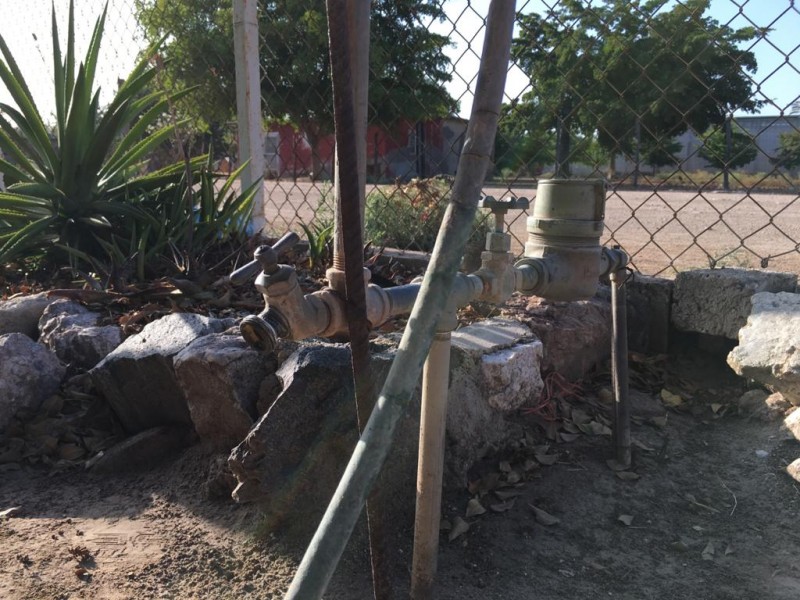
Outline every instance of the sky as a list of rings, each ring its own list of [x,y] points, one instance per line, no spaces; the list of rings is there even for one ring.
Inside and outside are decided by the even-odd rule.
[[[777,115],[784,111],[788,113],[791,105],[800,94],[800,12],[791,8],[791,0],[712,0],[710,16],[735,28],[751,25],[771,28],[766,38],[758,40],[752,47],[758,62],[758,71],[753,77],[759,97],[767,102],[760,114]],[[51,0],[0,0],[0,33],[26,76],[33,95],[45,117],[53,112],[52,83]],[[450,37],[453,45],[446,50],[457,71],[447,88],[451,95],[460,99],[460,116],[469,117],[483,37],[483,23],[490,0],[446,0],[445,5],[448,20],[430,25],[434,30]],[[101,101],[106,104],[112,98],[118,78],[124,78],[134,65],[137,54],[143,44],[133,13],[133,0],[109,0],[109,11],[98,73],[98,83],[102,88]],[[75,0],[78,56],[84,55],[93,25],[103,6],[102,0]],[[527,81],[522,72],[513,66],[509,73],[506,89],[507,98],[515,97],[526,91]],[[548,4],[555,4],[557,0],[518,0],[517,7],[524,12],[542,12]],[[63,45],[66,34],[68,0],[55,0]],[[10,95],[0,82],[0,102],[10,102]]]

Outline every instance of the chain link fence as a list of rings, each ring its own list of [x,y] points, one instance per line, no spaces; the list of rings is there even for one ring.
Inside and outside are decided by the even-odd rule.
[[[534,197],[536,181],[543,177],[604,178],[609,186],[604,242],[623,246],[642,273],[670,275],[688,268],[729,265],[788,270],[800,268],[800,71],[795,31],[800,30],[800,11],[792,1],[718,0],[532,0],[517,3],[518,15],[492,176],[485,189],[486,195]],[[477,75],[488,0],[374,0],[372,4],[367,171],[368,181],[367,238],[380,245],[428,251],[458,162]],[[272,234],[303,225],[322,232],[332,220],[333,135],[325,10],[321,0],[261,1],[258,12],[266,168],[264,212]],[[181,121],[180,138],[166,145],[164,161],[212,150],[218,170],[226,170],[238,163],[232,0],[110,0],[99,73],[105,94],[111,93],[149,42],[164,36],[156,85],[173,91],[187,89],[187,95],[170,107],[170,118]],[[7,8],[0,31],[27,68],[41,72],[36,97],[52,96],[50,2],[36,1]],[[93,0],[75,0],[78,44],[88,44],[92,23],[103,7]],[[523,250],[527,213],[508,216],[516,253]],[[55,0],[58,19],[64,20],[68,0]]]

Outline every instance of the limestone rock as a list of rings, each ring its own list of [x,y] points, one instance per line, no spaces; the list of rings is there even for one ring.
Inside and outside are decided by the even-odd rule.
[[[795,409],[785,418],[783,423],[785,428],[791,433],[796,440],[800,441],[800,409]]]
[[[752,296],[752,312],[747,320],[747,324],[739,333],[739,345],[730,352],[727,361],[738,375],[757,381],[772,390],[781,392],[785,398],[794,404],[800,403],[800,355],[797,351],[800,346],[800,294],[783,292],[775,294],[763,292]]]
[[[199,337],[174,357],[174,366],[178,381],[186,397],[192,421],[200,439],[215,448],[229,450],[246,436],[257,417],[257,403],[262,382],[277,366],[275,358],[250,348],[239,335],[221,333]]]
[[[517,409],[527,401],[533,401],[539,398],[544,386],[540,370],[543,348],[541,341],[536,340],[529,343],[519,344],[511,348],[505,349],[483,356],[481,360],[481,370],[487,403],[493,408],[502,411],[511,411]]]
[[[754,294],[761,292],[795,292],[797,285],[797,274],[726,268],[724,269],[706,269],[681,272],[676,276],[672,310],[672,323],[678,330],[721,336],[735,340],[751,312],[751,299]]]
[[[789,476],[793,478],[796,482],[800,483],[800,458],[796,459],[786,467],[786,471]]]
[[[4,301],[0,301],[0,335],[11,333],[22,333],[35,340],[38,336],[38,328],[39,320],[47,306],[54,302],[57,298],[50,298],[43,292],[26,296],[20,296]]]
[[[110,404],[126,431],[134,433],[162,425],[191,425],[191,419],[185,396],[178,382],[173,366],[173,357],[197,338],[213,333],[219,333],[231,324],[227,321],[186,313],[178,313],[168,315],[145,326],[141,332],[127,339],[90,371],[95,386]]]
[[[43,346],[22,333],[0,334],[0,431],[4,430],[14,415],[21,409],[32,411],[37,410],[44,400],[57,391],[66,370],[56,356]]]
[[[526,402],[536,402],[543,388],[541,374],[542,342],[534,338],[529,329],[516,321],[505,319],[489,319],[460,329],[452,334],[451,369],[447,419],[446,477],[451,484],[462,484],[468,469],[477,458],[479,449],[492,445],[502,446],[520,435],[516,425],[506,418],[507,413],[520,407]]]
[[[46,307],[39,322],[40,341],[51,350],[72,370],[87,370],[93,367],[122,343],[123,337],[121,328],[114,325],[98,326],[99,315],[89,310],[77,302],[60,298]]]

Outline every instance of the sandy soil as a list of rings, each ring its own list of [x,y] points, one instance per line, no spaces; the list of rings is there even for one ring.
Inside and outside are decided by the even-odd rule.
[[[784,473],[785,466],[800,455],[800,445],[780,429],[779,422],[767,422],[750,413],[738,414],[737,403],[744,383],[731,374],[720,354],[711,360],[695,354],[670,358],[665,386],[685,399],[678,408],[666,410],[658,399],[650,362],[644,362],[648,391],[634,394],[635,474],[623,480],[605,463],[612,453],[607,435],[565,434],[565,422],[549,441],[534,417],[525,415],[526,435],[511,450],[488,457],[472,471],[470,489],[446,489],[442,516],[452,525],[462,518],[470,529],[449,542],[450,531],[442,532],[436,598],[447,599],[615,598],[622,599],[795,599],[800,597],[800,487]],[[196,445],[148,472],[98,476],[79,469],[55,474],[46,468],[4,465],[0,481],[0,511],[20,507],[0,519],[0,599],[281,598],[301,556],[306,539],[286,539],[281,532],[266,531],[257,509],[210,497],[205,486],[212,457]],[[370,598],[368,562],[363,533],[356,534],[326,597],[345,600]],[[602,375],[577,398],[560,402],[561,414],[603,423],[608,408],[590,391],[607,385]],[[397,598],[407,597],[409,564],[397,564],[392,575]],[[488,509],[485,514],[465,517],[466,506],[472,496]],[[548,467],[530,459],[545,448],[556,462]],[[532,505],[559,520],[545,526]],[[410,539],[400,542],[409,559]]]
[[[620,244],[632,257],[635,268],[645,274],[671,276],[681,270],[709,267],[713,259],[718,266],[762,267],[762,259],[767,258],[766,267],[771,270],[786,271],[800,271],[800,253],[797,248],[800,237],[800,195],[790,194],[703,191],[653,191],[620,189],[608,192],[606,211],[606,234],[601,242]],[[277,233],[282,233],[288,228],[311,222],[321,201],[333,202],[329,183],[312,184],[306,181],[295,182],[283,180],[265,182],[265,219]],[[526,213],[509,214],[508,220],[515,243],[512,250],[521,254],[526,238]],[[484,193],[498,197],[508,196],[509,188],[487,186]],[[513,194],[535,198],[535,188],[511,188]]]

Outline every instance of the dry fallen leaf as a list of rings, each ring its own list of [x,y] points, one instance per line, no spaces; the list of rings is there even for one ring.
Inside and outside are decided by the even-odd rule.
[[[573,422],[565,419],[562,423],[562,428],[565,432],[575,434],[579,433],[580,431],[577,425]]]
[[[534,460],[529,458],[524,460],[523,466],[523,470],[526,472],[530,471],[534,469],[538,468],[539,464]]]
[[[509,510],[514,507],[515,502],[515,498],[511,498],[503,502],[492,504],[490,505],[490,509],[495,512],[502,513],[500,512],[505,512]]]
[[[638,440],[634,438],[633,440],[632,438],[632,444],[637,447],[644,451],[649,452],[653,452],[656,450],[655,449]]]
[[[672,549],[681,552],[687,552],[689,549],[688,545],[682,541],[678,540],[680,541],[673,542],[670,546]]]
[[[555,464],[558,460],[560,454],[541,454],[537,453],[535,456],[536,460],[541,464],[547,466]]]
[[[582,410],[573,408],[571,412],[572,421],[575,425],[579,427],[583,424],[585,424],[591,421],[592,417]]]
[[[478,499],[474,498],[469,501],[466,510],[466,517],[471,517],[484,514],[486,510],[481,504]]]
[[[537,522],[543,525],[548,526],[554,525],[560,523],[560,519],[539,508],[532,504],[527,504],[533,511]]]
[[[503,490],[496,490],[494,493],[497,498],[503,501],[516,497],[522,494],[522,489],[505,489]]]
[[[566,433],[562,432],[559,435],[562,442],[569,443],[576,441],[580,437],[580,433]]]
[[[712,411],[714,414],[718,414],[720,410],[723,406],[721,403],[712,403],[710,406]]]
[[[448,536],[449,541],[453,541],[468,531],[471,525],[459,516],[456,516],[453,521],[452,528]]]
[[[713,560],[715,552],[715,548],[713,542],[708,542],[701,554],[703,560]]]
[[[666,415],[660,417],[654,417],[650,418],[648,422],[660,428],[666,427],[667,421],[668,419]]]
[[[584,433],[588,435],[611,435],[612,433],[611,429],[605,425],[597,421],[590,421],[590,422],[579,425],[580,430]]]
[[[640,479],[640,474],[630,471],[617,471],[615,474],[617,478],[618,478],[624,481],[634,481]]]
[[[606,462],[607,466],[612,470],[618,472],[625,471],[631,467],[620,462],[615,459],[607,459]]]
[[[684,399],[679,395],[673,393],[666,389],[662,389],[660,395],[661,398],[664,405],[670,408],[676,408],[680,406],[684,403]]]
[[[509,462],[510,461],[501,461],[499,464],[499,470],[502,472],[508,473],[508,472],[512,471],[512,468]]]
[[[507,474],[506,479],[507,484],[515,484],[521,481],[522,478],[519,472],[513,470]]]
[[[632,523],[634,519],[635,518],[631,515],[621,514],[623,515],[619,515],[617,520],[621,522],[626,526],[630,526]]]

